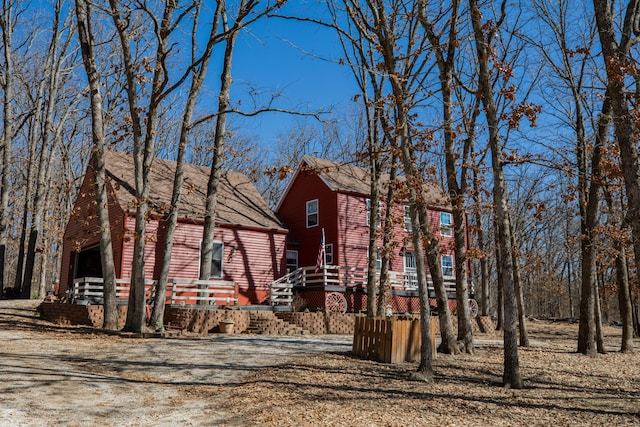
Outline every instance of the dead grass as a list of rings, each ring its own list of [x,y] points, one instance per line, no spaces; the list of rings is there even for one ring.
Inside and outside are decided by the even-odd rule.
[[[508,390],[501,387],[502,363],[502,349],[494,344],[480,345],[475,355],[441,356],[434,362],[435,382],[430,384],[409,380],[409,374],[416,368],[415,364],[389,365],[353,358],[346,354],[335,354],[313,357],[257,373],[237,384],[226,386],[228,397],[225,411],[236,415],[229,423],[260,425],[298,426],[302,425],[367,426],[442,425],[535,426],[640,425],[640,358],[638,354],[609,353],[593,359],[574,353],[577,325],[564,323],[530,322],[530,332],[534,347],[520,349],[519,356],[525,388],[521,390]],[[619,342],[620,331],[616,328],[607,328],[609,343]]]
[[[636,340],[636,354],[622,354],[616,351],[620,343],[621,328],[605,327],[608,354],[591,359],[575,353],[578,324],[540,321],[528,322],[532,347],[519,349],[521,372],[526,387],[520,391],[501,388],[502,352],[499,336],[476,336],[477,351],[475,355],[439,356],[434,362],[435,383],[411,381],[410,375],[416,368],[415,364],[390,365],[354,358],[347,353],[291,357],[278,352],[277,344],[262,338],[222,341],[213,338],[170,340],[127,339],[96,333],[89,328],[59,327],[38,319],[33,302],[1,302],[0,307],[0,378],[0,425],[24,426],[93,425],[118,426],[233,425],[310,426],[563,426],[640,425],[640,341]],[[233,348],[233,354],[222,348]]]

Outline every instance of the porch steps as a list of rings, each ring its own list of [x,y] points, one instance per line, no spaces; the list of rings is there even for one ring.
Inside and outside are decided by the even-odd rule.
[[[278,335],[308,335],[310,332],[294,324],[288,322],[279,318],[271,311],[253,311],[249,313],[250,321],[249,325],[245,332],[249,334]]]

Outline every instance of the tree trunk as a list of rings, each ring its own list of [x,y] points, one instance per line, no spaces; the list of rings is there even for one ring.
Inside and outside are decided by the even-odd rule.
[[[90,6],[87,0],[76,0],[77,28],[84,66],[88,79],[90,92],[91,114],[92,140],[94,145],[91,165],[95,176],[96,207],[100,231],[100,248],[103,277],[104,307],[104,315],[103,328],[113,330],[117,329],[117,310],[115,272],[108,208],[108,196],[106,186],[106,176],[104,160],[104,124],[103,105],[100,82],[95,60],[93,35]]]
[[[165,240],[161,264],[150,322],[151,326],[159,329],[163,327],[167,284],[174,238],[177,222],[181,193],[184,182],[184,167],[191,122],[198,97],[206,74],[213,49],[215,45],[214,41],[216,36],[222,4],[218,3],[212,24],[206,49],[200,59],[201,67],[193,73],[192,81],[183,115],[178,146],[178,150],[170,210],[166,222]],[[192,42],[194,46],[196,42],[195,27],[192,36]],[[200,8],[195,13],[199,14]]]
[[[491,84],[491,78],[488,61],[490,48],[486,43],[481,19],[482,15],[480,11],[476,0],[469,0],[471,21],[473,26],[479,70],[478,85],[487,120],[489,131],[489,142],[494,183],[493,196],[495,210],[496,236],[496,246],[500,248],[500,258],[498,269],[502,272],[500,284],[504,294],[504,361],[503,384],[505,388],[523,388],[522,380],[519,367],[517,330],[517,312],[512,257],[511,232],[507,199],[508,195],[502,162],[502,148],[498,132],[499,126],[498,116]]]
[[[527,329],[527,325],[522,285],[519,262],[518,258],[519,248],[517,248],[513,224],[511,221],[511,214],[509,213],[511,232],[512,260],[514,275],[514,286],[515,290],[518,314],[519,345],[523,347],[529,347],[530,345]]]
[[[133,241],[133,255],[131,281],[125,330],[133,332],[142,332],[146,324],[147,304],[146,295],[145,264],[146,224],[150,210],[149,200],[150,190],[149,180],[155,152],[155,142],[157,137],[160,102],[167,94],[163,92],[169,80],[166,61],[169,49],[169,38],[173,28],[172,17],[178,2],[165,2],[162,17],[156,33],[157,40],[151,90],[145,110],[139,106],[138,75],[139,71],[133,57],[131,36],[125,11],[125,18],[122,17],[123,12],[117,0],[109,0],[111,16],[120,41],[120,48],[122,52],[123,70],[126,77],[126,90],[132,129],[135,187],[136,214]],[[147,116],[142,117],[143,110]]]
[[[578,352],[590,356],[595,356],[596,352],[595,333],[595,321],[594,317],[595,309],[595,295],[594,291],[595,285],[595,262],[592,244],[587,244],[583,241],[582,258],[582,280],[580,310],[580,318],[578,336]]]
[[[616,267],[617,289],[622,330],[621,353],[630,353],[634,351],[633,346],[633,329],[632,306],[631,302],[629,281],[627,271],[626,250],[622,244],[618,244],[618,250],[619,252],[616,258]]]
[[[386,297],[390,287],[389,282],[389,274],[391,247],[392,233],[394,225],[393,211],[396,176],[396,167],[394,166],[397,160],[396,156],[392,156],[391,165],[392,165],[389,178],[389,185],[387,189],[385,207],[383,239],[382,246],[382,260],[380,272],[380,282],[377,306],[378,316],[384,316],[386,313]]]
[[[420,375],[422,380],[429,382],[433,381],[432,352],[432,346],[430,336],[430,324],[431,320],[430,309],[428,294],[428,286],[424,261],[425,257],[422,240],[422,235],[416,207],[411,204],[412,239],[414,247],[416,262],[416,267],[419,291],[420,305],[421,345],[421,353],[420,362],[417,371]]]
[[[3,2],[0,20],[2,31],[4,80],[2,81],[3,97],[3,129],[0,149],[2,170],[0,181],[0,298],[4,298],[5,278],[5,269],[8,238],[9,206],[8,202],[11,182],[12,146],[14,127],[13,104],[14,100],[13,89],[13,52],[12,37],[15,24],[13,6],[12,2]]]
[[[227,36],[222,71],[220,77],[221,85],[218,97],[218,112],[214,137],[214,152],[207,189],[206,205],[201,252],[200,267],[200,280],[210,280],[213,255],[215,221],[216,215],[217,195],[225,152],[227,114],[227,110],[229,106],[232,75],[233,52],[238,33],[234,31]]]
[[[611,104],[616,138],[619,150],[628,206],[628,223],[631,228],[633,246],[636,265],[640,264],[640,161],[638,153],[638,133],[634,114],[630,111],[628,101],[629,97],[625,85],[628,67],[620,65],[635,62],[630,56],[630,49],[637,41],[637,37],[632,38],[635,23],[638,18],[636,9],[637,5],[635,1],[628,3],[619,44],[616,40],[613,11],[608,0],[593,0],[596,23],[602,49],[603,61],[606,67],[607,77],[607,94]]]
[[[594,290],[595,301],[594,308],[594,319],[596,327],[596,342],[597,352],[601,354],[607,354],[604,345],[604,336],[602,326],[602,314],[599,287],[596,281],[596,286]]]
[[[419,1],[420,21],[432,46],[439,72],[439,78],[442,97],[446,179],[448,192],[451,199],[454,228],[454,254],[458,332],[458,341],[462,346],[462,350],[468,353],[474,353],[474,348],[469,306],[466,245],[466,210],[464,204],[464,199],[466,188],[466,157],[460,159],[456,151],[456,140],[454,127],[453,106],[454,63],[456,55],[458,11],[459,1],[453,0],[451,6],[451,16],[448,22],[448,34],[446,46],[442,45],[434,27],[427,13],[427,4],[423,1]],[[464,154],[470,153],[470,145],[473,135],[465,143]],[[458,181],[458,171],[455,162],[461,162],[460,183]]]
[[[376,269],[378,249],[377,244],[377,234],[380,215],[379,202],[379,197],[380,166],[377,157],[377,153],[370,153],[370,171],[371,175],[369,209],[369,240],[368,245],[369,253],[367,271],[367,316],[372,317],[376,314],[376,277]]]
[[[568,272],[567,275],[567,287],[568,295],[569,311],[569,315],[570,319],[574,319],[575,314],[574,313],[574,303],[573,299],[571,279],[572,279],[571,274],[572,276],[571,270],[571,264],[568,260],[566,264]]]

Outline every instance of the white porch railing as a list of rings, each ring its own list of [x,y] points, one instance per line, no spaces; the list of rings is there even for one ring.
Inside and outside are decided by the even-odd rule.
[[[195,301],[199,305],[236,305],[238,300],[238,291],[235,283],[231,281],[213,280],[177,279],[171,279],[171,285],[170,304],[176,304],[185,305],[190,301]]]
[[[236,284],[230,281],[212,280],[178,279],[169,279],[167,286],[167,295],[165,300],[167,304],[190,305],[236,305],[238,300],[238,290]],[[73,283],[73,288],[68,290],[68,297],[72,302],[102,304],[104,296],[103,291],[103,279],[94,277],[76,278]],[[129,295],[130,279],[116,279],[116,299],[126,301]],[[152,303],[157,281],[145,280],[145,301]]]
[[[366,289],[367,283],[367,270],[359,268],[349,268],[341,266],[325,266],[316,272],[315,266],[301,267],[277,280],[271,284],[270,301],[271,305],[287,305],[291,303],[294,288],[316,286],[339,286],[347,288],[359,288]],[[411,273],[391,272],[389,274],[389,282],[392,290],[403,291],[418,291],[417,274]],[[455,283],[453,277],[445,277],[445,287],[448,294],[455,294]],[[430,294],[435,292],[433,285],[429,284],[428,289]],[[380,280],[378,275],[376,280]]]

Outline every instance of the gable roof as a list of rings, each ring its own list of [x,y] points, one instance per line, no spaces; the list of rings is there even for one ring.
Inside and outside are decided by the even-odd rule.
[[[222,171],[217,196],[216,223],[282,230],[286,229],[246,175],[236,172]],[[121,207],[126,210],[135,211],[134,195],[135,191],[135,178],[133,156],[129,153],[106,151],[105,156],[106,173]],[[200,166],[185,164],[184,169],[185,182],[183,186],[178,218],[200,220],[204,218],[207,187],[210,169]],[[150,181],[150,208],[154,213],[163,214],[167,212],[171,200],[176,162],[155,158],[152,164]]]
[[[327,186],[330,190],[335,192],[352,193],[368,197],[370,194],[371,174],[369,170],[352,164],[348,164],[304,155],[294,175],[289,182],[277,205],[276,211],[279,209],[297,175],[302,171],[307,171],[316,174]],[[446,193],[438,186],[432,183],[426,183],[424,190],[428,205],[435,207],[446,207],[450,205],[449,199]],[[389,185],[390,175],[386,173],[382,173],[380,181],[383,187]],[[404,181],[404,177],[397,177],[400,182]]]

